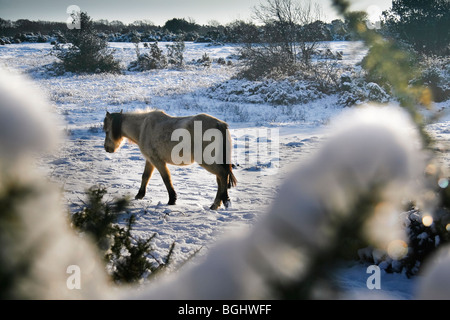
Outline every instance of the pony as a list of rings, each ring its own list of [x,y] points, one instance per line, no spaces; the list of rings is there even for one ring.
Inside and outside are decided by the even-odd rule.
[[[231,138],[228,128],[228,124],[216,118],[206,114],[198,114],[193,116],[179,117],[173,117],[162,111],[156,110],[147,112],[113,113],[106,112],[103,129],[105,133],[104,147],[106,152],[111,153],[116,152],[120,147],[124,138],[138,145],[140,150],[146,161],[140,188],[134,199],[140,200],[144,198],[149,180],[155,168],[159,171],[169,195],[168,205],[176,205],[177,195],[173,186],[170,172],[167,165],[188,165],[196,162],[210,173],[215,174],[218,187],[217,193],[210,210],[217,210],[223,202],[225,207],[229,207],[230,201],[228,193],[229,188],[236,186],[237,181],[232,171],[231,156]],[[212,142],[208,144],[205,140],[208,132],[219,132],[220,136],[215,135],[215,142],[222,144],[220,150],[215,150],[215,159],[221,161],[203,161],[202,156]],[[175,132],[187,134],[191,141],[184,141],[186,148],[183,152],[183,161],[174,161],[174,151],[179,149],[181,142],[176,140]]]

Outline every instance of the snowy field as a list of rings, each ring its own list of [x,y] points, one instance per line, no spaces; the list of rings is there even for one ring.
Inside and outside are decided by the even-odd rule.
[[[214,211],[209,210],[217,189],[215,177],[197,165],[185,167],[170,166],[174,187],[178,194],[177,206],[167,206],[168,196],[160,175],[155,171],[148,186],[146,197],[141,201],[132,200],[129,212],[137,217],[134,229],[136,234],[145,238],[157,232],[153,245],[160,259],[166,255],[171,244],[175,242],[174,264],[181,263],[195,251],[201,249],[198,255],[203,255],[226,233],[238,230],[244,232],[263,216],[277,194],[278,187],[291,170],[313,153],[328,136],[327,124],[344,110],[337,103],[338,97],[334,95],[311,97],[308,102],[286,106],[226,100],[210,89],[229,80],[238,72],[240,63],[236,58],[237,46],[210,46],[206,44],[187,43],[185,52],[186,68],[182,70],[167,69],[142,72],[125,72],[119,75],[106,74],[49,76],[43,67],[56,59],[50,55],[51,44],[23,44],[0,46],[0,66],[27,73],[48,97],[62,122],[61,129],[65,134],[65,140],[57,153],[39,160],[39,164],[52,180],[60,185],[70,210],[77,211],[85,199],[86,190],[95,185],[106,187],[108,191],[107,198],[111,199],[127,196],[133,199],[138,190],[145,162],[137,146],[127,142],[117,153],[109,154],[103,149],[104,135],[102,127],[106,111],[113,112],[160,108],[172,116],[182,116],[205,112],[228,122],[233,137],[236,168],[234,172],[238,182],[237,187],[230,190],[232,206]],[[367,266],[354,261],[336,275],[336,282],[348,291],[350,298],[368,297],[369,293],[381,298],[410,299],[414,296],[415,278],[409,279],[403,274],[382,274],[382,289],[373,292],[366,288]],[[441,160],[447,167],[450,162],[449,150],[450,132],[450,100],[435,106],[441,116],[438,122],[429,125],[428,129],[441,143]],[[332,42],[324,44],[333,51],[344,51],[342,63],[352,66],[363,58],[366,51],[359,42]],[[265,158],[254,159],[255,149],[261,141],[273,142],[265,135],[276,133],[279,137],[278,152],[269,153]],[[135,57],[134,45],[129,43],[111,43],[117,57],[123,64],[123,70]],[[190,62],[201,58],[205,52],[213,59],[221,58],[233,62],[231,66],[212,63],[211,67],[204,67]],[[160,47],[165,48],[165,43],[159,43]]]

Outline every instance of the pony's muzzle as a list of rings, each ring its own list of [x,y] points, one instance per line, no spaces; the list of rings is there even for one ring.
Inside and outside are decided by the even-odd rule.
[[[106,145],[105,143],[104,147],[106,152],[110,153],[114,153],[114,148],[111,147]]]

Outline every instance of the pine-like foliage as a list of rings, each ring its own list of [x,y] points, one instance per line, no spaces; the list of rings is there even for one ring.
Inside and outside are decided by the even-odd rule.
[[[168,62],[173,65],[177,68],[183,68],[184,66],[184,57],[183,53],[185,49],[185,44],[182,38],[178,38],[173,44],[169,45],[167,45],[168,52],[167,57],[168,55]]]
[[[120,72],[120,63],[114,58],[112,50],[108,48],[107,40],[101,38],[97,35],[90,17],[84,12],[80,13],[81,29],[70,30],[67,36],[67,41],[72,44],[66,45],[55,44],[54,49],[55,55],[61,60],[64,71],[78,73],[101,73],[105,72],[116,73]]]
[[[103,199],[107,192],[105,188],[91,187],[87,194],[87,201],[81,210],[72,214],[72,226],[81,233],[92,238],[103,256],[107,268],[113,280],[117,283],[131,283],[138,282],[145,279],[166,267],[170,262],[174,247],[173,243],[163,262],[158,261],[153,255],[153,249],[150,242],[155,238],[156,234],[146,238],[135,237],[132,233],[132,227],[135,222],[135,216],[131,214],[125,227],[120,227],[117,222],[119,217],[126,214],[128,199],[120,199],[116,200],[112,203],[105,202]]]
[[[150,50],[141,54],[139,48],[139,42],[135,43],[137,59],[131,62],[127,69],[130,71],[142,71],[158,69],[164,69],[167,65],[167,58],[159,47],[157,42],[149,44],[144,42],[144,48],[148,48]]]
[[[448,55],[449,49],[450,33],[448,32],[450,25],[450,2],[447,0],[394,0],[392,3],[392,8],[384,13],[385,17],[385,21],[391,32],[399,39],[411,45],[417,51],[427,54],[438,54],[443,56]]]
[[[81,211],[77,212],[72,215],[72,223],[75,228],[91,237],[94,242],[101,251],[105,252],[110,248],[112,240],[117,232],[117,227],[113,224],[117,221],[117,217],[126,207],[127,201],[124,199],[112,205],[102,201],[107,191],[103,188],[91,187],[87,194],[88,199],[85,206]]]

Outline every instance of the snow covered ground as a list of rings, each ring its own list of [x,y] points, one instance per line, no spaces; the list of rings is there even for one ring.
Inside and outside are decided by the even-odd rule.
[[[56,60],[50,54],[51,44],[23,44],[0,46],[0,65],[12,69],[17,69],[30,75],[39,89],[46,93],[56,112],[63,121],[66,138],[57,153],[38,161],[51,179],[59,184],[70,209],[77,210],[85,198],[86,189],[95,185],[107,187],[109,199],[126,196],[133,198],[138,191],[145,162],[137,146],[127,142],[117,153],[108,154],[103,149],[104,136],[102,125],[106,111],[113,112],[158,108],[176,117],[206,112],[229,123],[234,143],[235,161],[237,166],[234,171],[239,184],[229,192],[233,206],[215,211],[209,210],[217,189],[215,177],[197,165],[170,168],[178,199],[176,206],[167,206],[168,196],[159,173],[155,172],[148,186],[146,198],[131,202],[130,213],[136,215],[135,234],[146,238],[156,232],[157,236],[153,243],[158,258],[165,257],[172,242],[176,243],[174,258],[175,264],[183,261],[199,248],[201,256],[227,232],[248,229],[263,216],[277,194],[278,186],[294,167],[316,150],[327,137],[327,123],[343,111],[337,104],[338,97],[334,95],[318,97],[305,103],[287,106],[224,100],[209,89],[228,80],[237,72],[239,63],[235,55],[237,47],[232,45],[219,46],[191,43],[186,44],[185,59],[188,63],[184,70],[167,69],[142,72],[125,72],[119,75],[106,74],[49,76],[42,67]],[[348,290],[350,299],[375,293],[366,288],[367,266],[354,262],[343,268],[336,278],[337,283]],[[414,297],[415,278],[407,279],[405,275],[382,273],[382,290],[376,290],[376,297],[410,299]],[[450,101],[435,105],[441,116],[438,122],[429,125],[428,129],[441,143],[441,160],[447,167],[450,162]],[[361,43],[347,42],[333,42],[325,44],[333,51],[344,51],[343,63],[352,65],[361,60],[366,52]],[[279,150],[261,159],[253,157],[257,145],[276,133],[279,137]],[[134,45],[129,43],[110,43],[125,68],[135,57]],[[222,58],[232,61],[232,66],[214,63],[208,68],[188,62],[201,58],[205,52],[213,59]],[[165,44],[160,42],[160,47],[165,48]]]

